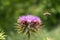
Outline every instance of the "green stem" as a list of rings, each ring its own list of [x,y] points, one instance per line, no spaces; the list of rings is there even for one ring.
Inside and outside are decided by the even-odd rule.
[[[31,37],[29,30],[28,32],[28,40],[30,40],[30,35]]]

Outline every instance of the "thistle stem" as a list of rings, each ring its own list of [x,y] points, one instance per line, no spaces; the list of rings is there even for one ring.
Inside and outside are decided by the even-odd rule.
[[[30,40],[30,35],[31,37],[29,30],[28,32],[28,40]]]

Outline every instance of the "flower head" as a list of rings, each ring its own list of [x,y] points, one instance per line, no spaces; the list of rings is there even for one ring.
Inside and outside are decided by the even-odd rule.
[[[25,23],[29,23],[27,24],[32,23],[39,23],[37,25],[41,24],[41,21],[39,17],[30,15],[25,15],[27,16],[20,16],[18,20],[18,23],[22,23],[20,24]]]
[[[41,19],[39,17],[31,15],[28,15],[24,16],[20,16],[17,21],[18,21],[18,28],[17,26],[18,30],[22,30],[24,32],[28,33],[28,31],[33,30],[31,31],[35,31],[33,32],[37,31],[41,24]]]

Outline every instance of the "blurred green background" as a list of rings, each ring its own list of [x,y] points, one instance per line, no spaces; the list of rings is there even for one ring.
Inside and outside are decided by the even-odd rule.
[[[28,40],[27,37],[22,34],[18,34],[15,29],[15,26],[17,22],[18,17],[24,15],[30,15],[28,14],[32,15],[35,15],[41,18],[42,22],[42,24],[43,24],[40,32],[38,33],[41,33],[36,35],[38,36],[32,36],[31,34],[31,40],[60,40],[60,0],[0,0],[0,29],[5,32],[5,36],[6,34],[7,36],[6,40]]]

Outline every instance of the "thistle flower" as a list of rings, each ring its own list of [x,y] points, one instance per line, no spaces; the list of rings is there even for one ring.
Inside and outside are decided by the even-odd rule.
[[[30,35],[30,31],[33,32],[39,31],[38,30],[41,24],[41,19],[39,17],[31,15],[26,15],[24,16],[20,16],[17,21],[18,25],[17,27],[17,31],[20,32],[21,31],[22,32]]]
[[[17,21],[17,30],[20,34],[20,32],[25,33],[27,34],[30,39],[31,32],[37,32],[39,30],[40,26],[42,23],[41,24],[41,19],[39,17],[31,15],[26,15],[24,16],[20,16]]]

